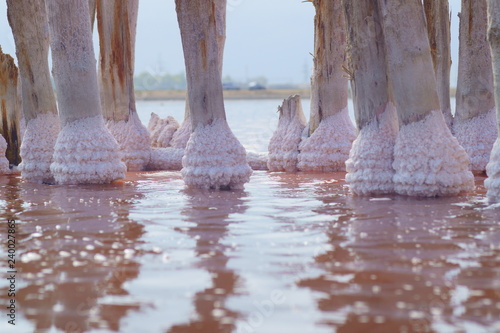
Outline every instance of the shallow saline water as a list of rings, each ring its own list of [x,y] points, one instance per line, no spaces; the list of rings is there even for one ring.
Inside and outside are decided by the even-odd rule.
[[[185,189],[180,172],[153,172],[128,173],[126,179],[110,185],[90,186],[50,186],[25,183],[19,176],[0,176],[0,241],[1,245],[0,298],[2,304],[0,332],[187,332],[270,332],[500,332],[500,208],[486,204],[482,176],[476,176],[476,192],[456,198],[419,199],[395,196],[361,198],[350,195],[342,173],[272,173],[256,170],[243,191],[212,191]],[[245,145],[259,151],[272,133],[271,123],[277,119],[274,110],[279,101],[228,101],[228,119],[235,133]],[[5,305],[7,301],[7,219],[17,220],[16,277],[16,327],[7,323]],[[182,102],[144,102],[139,104],[143,122],[154,107],[164,113],[169,108],[183,115]],[[255,106],[255,113],[272,114],[262,121],[261,138],[255,138],[259,124],[244,124]]]

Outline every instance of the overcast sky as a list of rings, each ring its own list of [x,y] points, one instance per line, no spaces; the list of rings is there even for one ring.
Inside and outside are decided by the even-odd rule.
[[[314,28],[313,22],[314,8],[311,3],[304,3],[300,0],[227,0],[228,5],[227,18],[227,36],[224,60],[224,76],[229,75],[238,82],[260,76],[268,77],[270,83],[301,83],[308,82],[312,67],[313,38]],[[182,49],[175,11],[174,0],[140,0],[136,50],[136,73],[147,71],[155,73],[168,73],[175,74],[184,72]],[[456,73],[458,46],[458,23],[457,14],[460,9],[460,0],[450,0],[450,8],[452,12],[452,50],[454,54],[451,85],[456,87]],[[0,44],[6,53],[14,54],[15,50],[12,35],[7,21],[5,1],[0,0]]]

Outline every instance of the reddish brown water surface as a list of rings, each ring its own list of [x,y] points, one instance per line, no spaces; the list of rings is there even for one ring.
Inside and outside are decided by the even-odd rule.
[[[186,190],[179,172],[155,172],[151,173],[129,173],[124,181],[104,186],[54,186],[27,184],[17,176],[0,176],[1,303],[0,332],[302,332],[500,332],[500,209],[486,204],[482,177],[477,177],[477,191],[471,195],[454,198],[416,199],[396,196],[360,198],[349,195],[343,173],[321,174],[255,172],[243,192]],[[17,220],[16,285],[16,327],[7,323],[5,305],[8,301],[6,222],[10,217]]]

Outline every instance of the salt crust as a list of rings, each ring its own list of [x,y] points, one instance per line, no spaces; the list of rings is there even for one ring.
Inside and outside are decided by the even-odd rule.
[[[486,170],[488,177],[484,182],[484,184],[487,189],[487,197],[489,202],[494,203],[500,203],[500,138],[497,138],[492,150],[490,160],[486,167]]]
[[[394,182],[395,192],[402,195],[427,197],[456,195],[474,190],[474,178],[472,173],[469,169],[469,160],[466,152],[452,135],[445,123],[442,111],[432,111],[422,120],[401,127],[396,140],[393,168],[395,169]]]
[[[7,143],[3,136],[1,134],[0,137],[0,175],[2,174],[6,174],[10,173],[9,164],[9,162],[5,156],[6,151],[7,147]]]
[[[178,122],[171,116],[166,117],[168,118],[163,119],[153,112],[150,119],[148,126],[148,130],[151,135],[151,147],[169,147],[174,134],[179,127]]]
[[[306,120],[300,102],[300,97],[296,95],[287,98],[279,108],[280,116],[277,127],[270,140],[268,147],[269,156],[267,163],[269,171],[284,171],[293,172],[298,170],[297,167],[299,151],[299,145],[301,141],[302,134],[306,126]]]
[[[260,153],[248,151],[247,154],[247,161],[252,170],[268,170],[267,164],[268,158],[268,154],[266,153]]]
[[[388,194],[394,192],[394,188],[393,177],[395,172],[392,165],[394,160],[394,148],[398,131],[398,119],[395,107],[392,103],[388,103],[383,113],[378,119],[374,119],[362,129],[353,144],[346,165],[347,172],[346,179],[352,193],[359,196]]]
[[[168,148],[151,148],[151,158],[147,167],[147,170],[163,170],[180,171],[182,168],[182,159],[184,155],[185,150],[181,148],[166,147]]]
[[[482,172],[486,170],[486,166],[490,159],[490,154],[494,143],[498,136],[498,131],[496,117],[496,109],[494,108],[488,112],[464,121],[455,120],[453,127],[454,134],[458,141],[467,152],[471,163],[470,166],[472,171],[477,171]]]
[[[60,123],[57,114],[49,112],[38,114],[36,118],[30,120],[26,126],[20,150],[22,161],[20,165],[21,175],[25,180],[35,183],[53,183],[53,178],[50,168],[50,166],[53,161],[54,148],[60,129]]]
[[[177,130],[173,135],[172,139],[170,142],[170,146],[176,148],[186,148],[187,144],[188,141],[192,132],[192,125],[191,120],[190,118],[186,118]]]
[[[181,171],[185,182],[188,187],[201,188],[206,189],[210,188],[217,189],[243,189],[245,183],[249,181],[252,171],[246,160],[246,154],[245,150],[231,131],[227,123],[224,119],[215,119],[212,124],[204,126],[200,124],[191,135],[186,147],[185,154],[182,160],[183,169]]]
[[[50,167],[55,179],[55,182],[59,184],[102,184],[112,182],[125,176],[126,166],[121,160],[121,156],[118,144],[104,124],[103,116],[99,116],[80,119],[69,123],[64,126],[59,133],[55,147],[54,160]]]
[[[106,126],[109,130],[117,142],[122,156],[122,160],[125,164],[128,171],[141,171],[145,169],[150,160],[151,148],[151,139],[148,131],[144,125],[141,122],[136,112],[131,112],[128,121],[117,121],[109,120],[106,122]]]
[[[344,109],[322,120],[317,128],[311,136],[303,139],[299,146],[298,167],[299,171],[322,172],[345,171],[345,162],[349,157],[349,153],[351,149],[352,143],[356,138],[356,130],[349,116],[347,106]]]

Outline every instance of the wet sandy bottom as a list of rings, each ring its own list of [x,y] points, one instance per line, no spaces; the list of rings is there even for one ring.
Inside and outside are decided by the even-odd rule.
[[[17,221],[17,297],[18,314],[14,330],[2,314],[0,332],[78,332],[468,332],[500,332],[500,208],[487,207],[484,198],[483,177],[477,177],[477,191],[471,195],[455,198],[417,199],[393,196],[373,198],[359,198],[349,195],[341,173],[321,174],[255,172],[243,192],[186,190],[179,172],[155,172],[151,173],[129,173],[124,181],[104,186],[49,186],[24,183],[18,176],[0,176],[0,242],[6,243],[6,219],[15,217]],[[7,302],[6,268],[2,268],[0,285],[2,305]]]

